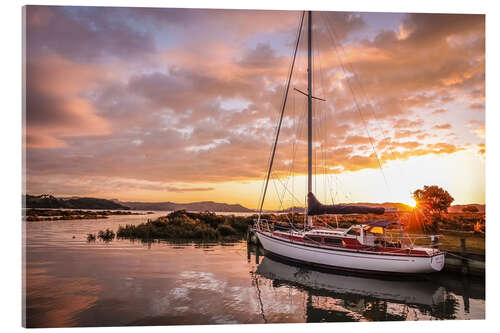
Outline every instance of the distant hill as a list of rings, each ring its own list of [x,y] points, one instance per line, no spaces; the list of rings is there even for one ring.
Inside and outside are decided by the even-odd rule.
[[[122,210],[132,209],[137,210],[162,211],[168,211],[185,210],[195,212],[202,212],[206,211],[219,212],[234,212],[247,213],[256,212],[255,210],[249,209],[239,204],[234,204],[220,203],[209,201],[186,203],[162,202],[122,202],[117,199],[81,198],[82,197],[57,198],[51,195],[43,195],[38,196],[30,195],[26,195],[26,208],[40,208],[93,209]],[[383,207],[389,210],[396,208],[399,211],[410,211],[414,208],[405,204],[386,202],[384,203],[350,203],[344,205],[362,205],[374,207]],[[462,212],[463,207],[473,206],[477,208],[480,213],[485,213],[485,204],[470,204],[468,205],[454,205],[449,208],[447,212],[454,213]],[[300,213],[304,211],[304,207],[293,207],[295,212]],[[279,211],[280,212],[292,212],[292,207]],[[266,210],[267,213],[278,212]]]
[[[254,211],[238,204],[216,203],[218,202],[208,201],[188,203],[158,202],[122,202],[117,199],[82,198],[80,197],[58,198],[51,195],[42,194],[38,196],[30,195],[26,195],[26,208],[38,208],[95,209],[122,210],[126,210],[130,209],[137,210],[168,211],[183,210],[201,212],[207,211],[218,212],[254,212]]]
[[[472,206],[477,208],[479,213],[485,213],[485,205],[483,204],[468,204],[466,205],[455,205],[451,206],[448,210],[448,212],[453,213],[459,213],[463,212],[463,208]]]
[[[153,210],[168,211],[183,210],[201,212],[207,211],[218,212],[255,212],[239,204],[235,204],[219,203],[211,201],[204,201],[202,202],[184,203],[162,202],[120,202],[120,204],[127,206],[135,210]]]
[[[410,211],[413,209],[412,207],[402,203],[393,203],[389,202],[381,203],[372,203],[360,202],[358,203],[339,203],[340,205],[344,205],[351,206],[356,205],[374,207],[382,207],[389,211],[393,210],[402,211]],[[281,211],[279,212],[290,212],[294,209],[294,212],[301,213],[304,211],[304,207],[300,207],[294,206],[296,207],[291,207]],[[331,204],[329,203],[324,203],[327,204]]]
[[[73,197],[69,198],[57,198],[51,195],[42,194],[38,196],[30,195],[26,195],[26,208],[42,208],[75,209],[95,209],[118,210],[128,210],[130,208],[119,203],[106,199],[90,198]]]

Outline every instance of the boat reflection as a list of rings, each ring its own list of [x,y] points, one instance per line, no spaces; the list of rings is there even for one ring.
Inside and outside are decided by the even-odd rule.
[[[399,279],[395,280],[348,275],[321,271],[306,267],[299,266],[274,257],[264,256],[255,272],[257,277],[271,280],[273,288],[288,287],[296,288],[304,292],[307,298],[306,312],[307,322],[368,321],[410,320],[429,319],[455,319],[458,311],[468,312],[469,293],[465,293],[467,297],[457,295],[456,290],[451,291],[446,288],[442,277],[416,280]],[[256,264],[263,251],[257,247],[249,251],[256,254]],[[475,295],[483,299],[480,291]],[[460,288],[468,290],[460,283]]]

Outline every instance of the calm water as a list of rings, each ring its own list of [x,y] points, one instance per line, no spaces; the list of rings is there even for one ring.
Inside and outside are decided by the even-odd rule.
[[[26,223],[26,323],[28,327],[152,325],[254,323],[294,322],[455,319],[483,319],[485,310],[484,279],[466,279],[443,274],[435,275],[426,280],[405,280],[391,281],[326,273],[297,267],[262,256],[262,251],[243,242],[230,244],[156,243],[150,245],[124,240],[116,240],[106,244],[102,242],[88,243],[85,234],[107,228],[117,229],[119,225],[143,222],[160,214],[141,216],[117,216],[104,220],[87,220]]]

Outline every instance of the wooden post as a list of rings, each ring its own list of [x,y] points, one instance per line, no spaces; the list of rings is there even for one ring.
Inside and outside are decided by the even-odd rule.
[[[461,246],[461,254],[464,255],[466,254],[466,240],[465,238],[461,238],[460,240]]]
[[[463,275],[467,275],[469,274],[469,270],[468,261],[469,260],[465,259],[466,253],[466,240],[465,238],[461,238],[460,241],[460,251],[462,256],[462,260],[461,265],[462,263],[461,272]]]
[[[431,247],[437,249],[439,246],[439,240],[438,236],[431,236]]]
[[[249,264],[251,261],[251,246],[252,246],[248,241],[247,246],[247,260]]]

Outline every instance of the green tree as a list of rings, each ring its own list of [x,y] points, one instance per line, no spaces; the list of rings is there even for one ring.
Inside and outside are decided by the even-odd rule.
[[[423,213],[427,221],[425,227],[426,231],[437,232],[439,229],[438,225],[444,214],[450,206],[454,199],[447,191],[440,187],[435,185],[429,186],[425,185],[423,189],[418,189],[413,192],[413,196],[419,210]]]

